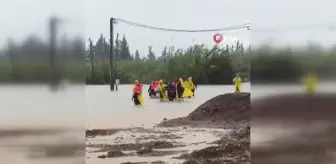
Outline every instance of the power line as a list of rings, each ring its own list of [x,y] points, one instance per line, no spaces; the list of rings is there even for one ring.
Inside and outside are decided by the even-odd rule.
[[[144,28],[161,31],[174,32],[190,32],[194,33],[201,32],[210,32],[227,31],[231,30],[244,29],[251,30],[251,32],[274,32],[295,31],[316,30],[326,29],[330,31],[335,31],[336,29],[336,23],[332,23],[323,25],[305,25],[293,27],[277,28],[269,29],[265,28],[261,28],[251,29],[251,27],[250,23],[246,23],[238,25],[225,27],[212,29],[199,30],[181,29],[174,29],[158,27],[146,25],[118,18],[114,18],[115,22],[120,22],[133,26]]]
[[[230,30],[245,29],[249,30],[250,28],[250,24],[248,23],[243,24],[234,26],[225,27],[213,29],[197,30],[188,30],[182,29],[184,30],[178,29],[173,29],[157,27],[146,25],[138,23],[125,20],[116,18],[113,19],[117,22],[120,22],[133,26],[150,29],[155,30],[163,31],[174,32],[195,32],[193,33],[200,32],[211,32],[226,31]]]
[[[282,32],[299,31],[317,31],[322,30],[335,31],[336,29],[336,23],[331,23],[327,24],[313,24],[307,25],[291,26],[276,28],[258,28],[250,30],[253,32],[271,32],[269,33]]]

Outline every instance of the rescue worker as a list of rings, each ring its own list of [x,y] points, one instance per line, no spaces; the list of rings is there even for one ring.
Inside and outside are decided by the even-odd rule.
[[[239,75],[240,74],[236,74],[235,78],[233,80],[234,85],[235,89],[235,93],[239,93],[241,89],[241,79]]]
[[[154,82],[153,80],[149,86],[148,91],[150,98],[152,94],[152,87]]]
[[[166,99],[167,97],[166,91],[165,88],[166,86],[163,82],[163,80],[160,80],[157,86],[159,92],[160,98],[161,101]]]
[[[173,81],[170,81],[166,87],[165,86],[165,91],[167,91],[168,100],[170,101],[174,101],[176,98],[177,93],[176,92],[177,89],[176,88],[174,85]]]
[[[188,89],[189,87],[192,92],[192,95],[194,98],[195,86],[192,80],[192,77],[189,77],[187,81],[188,85]]]
[[[184,91],[183,82],[182,78],[179,78],[176,82],[176,86],[177,98],[179,99],[183,99],[183,96],[182,98]]]
[[[191,98],[192,96],[192,88],[190,88],[188,81],[188,79],[184,80],[186,81],[182,81],[183,85],[182,85],[184,89],[182,96],[184,98]]]
[[[141,105],[143,104],[142,91],[142,86],[139,82],[138,80],[135,80],[133,88],[133,93],[132,100],[133,100],[135,105]]]
[[[310,73],[307,73],[304,77],[303,81],[305,89],[306,94],[312,95],[316,92],[316,88],[317,78],[312,72],[308,72]]]
[[[156,97],[157,93],[157,89],[158,81],[153,80],[150,85],[148,90],[149,96],[153,98],[154,97]]]

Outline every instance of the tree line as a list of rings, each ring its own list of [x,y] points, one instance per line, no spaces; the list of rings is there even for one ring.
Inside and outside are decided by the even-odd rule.
[[[121,39],[118,33],[114,43],[114,55],[116,55],[116,72],[113,73],[124,83],[131,83],[137,80],[147,83],[153,80],[162,79],[166,81],[180,77],[185,78],[191,76],[200,84],[225,84],[232,83],[232,77],[239,72],[243,76],[247,78],[248,76],[248,62],[243,59],[244,54],[250,49],[246,49],[243,44],[238,42],[235,46],[227,46],[223,48],[218,47],[208,48],[204,45],[193,45],[186,49],[177,49],[173,46],[165,46],[161,52],[153,52],[153,46],[148,46],[148,50],[147,54],[140,54],[138,50],[132,53],[130,52],[128,43],[126,38],[124,35]],[[102,34],[95,44],[90,38],[87,51],[88,71],[86,78],[86,84],[104,84],[109,83],[109,77],[110,73],[109,66],[109,41],[108,43]]]
[[[153,46],[148,45],[148,53],[142,54],[137,50],[131,52],[129,48],[129,44],[126,37],[117,34],[114,41],[115,69],[114,75],[120,79],[121,83],[132,83],[136,80],[147,83],[154,79],[162,79],[166,81],[179,77],[185,78],[191,75],[198,84],[231,84],[235,74],[238,73],[245,79],[255,82],[277,82],[296,81],[305,71],[312,71],[324,77],[330,77],[335,75],[336,67],[334,63],[336,60],[336,49],[326,49],[316,46],[311,46],[301,50],[289,48],[276,49],[268,46],[264,46],[251,49],[251,46],[238,42],[234,45],[218,46],[209,47],[204,45],[193,45],[184,49],[168,46],[157,52],[153,52]],[[110,72],[109,57],[110,45],[108,40],[102,34],[99,39],[94,41],[89,37],[87,46],[82,38],[62,38],[57,48],[57,59],[60,77],[81,83],[92,84],[109,84]],[[0,82],[5,82],[9,83],[16,82],[47,82],[49,79],[49,67],[48,62],[49,46],[47,43],[35,36],[30,36],[21,44],[10,41],[8,46],[0,50]]]
[[[49,56],[50,52],[49,43],[35,35],[29,35],[23,42],[19,43],[12,40],[8,40],[8,44],[3,47],[0,51],[0,83],[45,83],[49,81],[50,75]],[[85,70],[83,58],[86,52],[86,47],[83,38],[79,37],[75,37],[71,38],[64,36],[57,41],[56,54],[58,59],[56,62],[60,76],[76,81],[83,81],[85,74]]]

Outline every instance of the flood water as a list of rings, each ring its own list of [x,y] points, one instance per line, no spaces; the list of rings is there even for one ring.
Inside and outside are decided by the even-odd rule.
[[[1,90],[0,97],[2,104],[0,119],[0,135],[2,139],[0,143],[0,159],[5,160],[7,164],[23,162],[26,163],[60,163],[58,162],[73,164],[78,161],[85,162],[84,153],[69,157],[47,157],[43,151],[39,152],[38,158],[31,158],[31,147],[42,146],[47,146],[61,144],[76,145],[85,143],[85,136],[84,132],[86,128],[114,128],[138,126],[152,127],[155,123],[159,123],[164,118],[171,118],[185,116],[205,101],[217,95],[233,91],[233,86],[199,86],[195,98],[186,100],[179,103],[161,103],[156,99],[151,99],[145,94],[145,105],[138,107],[134,106],[131,99],[131,85],[121,85],[118,92],[111,92],[108,86],[67,86],[65,90],[52,94],[47,86],[30,85],[32,86],[1,86]],[[22,134],[12,134],[6,137],[3,130],[14,129],[36,129],[34,128],[53,129],[60,128],[64,130],[70,129],[70,133],[66,131],[61,134]],[[243,84],[243,91],[250,91],[249,84]]]
[[[157,99],[152,99],[146,94],[144,94],[144,106],[134,106],[131,99],[131,95],[132,85],[122,85],[117,92],[110,92],[108,86],[104,87],[98,86],[87,87],[86,98],[86,102],[88,108],[86,122],[89,128],[98,128],[125,127],[140,126],[151,127],[157,123],[161,122],[165,118],[169,119],[188,115],[191,112],[207,100],[220,94],[228,93],[233,91],[233,86],[199,86],[194,98],[185,100],[184,102],[161,102]],[[250,88],[249,84],[244,84],[243,91],[249,92]],[[145,91],[149,86],[144,86]]]
[[[68,133],[64,133],[61,135],[48,135],[31,135],[32,137],[20,135],[6,140],[2,139],[0,146],[0,159],[5,159],[6,163],[42,163],[46,162],[50,163],[55,162],[70,163],[74,164],[78,161],[85,162],[84,155],[79,155],[75,158],[64,157],[49,159],[51,158],[38,158],[38,160],[29,158],[27,154],[29,145],[34,145],[44,143],[50,143],[57,144],[62,143],[66,140],[74,144],[83,144],[85,141],[84,130],[87,128],[111,128],[134,127],[151,127],[155,124],[160,122],[163,118],[167,119],[184,116],[188,114],[205,101],[217,95],[232,92],[234,86],[199,86],[196,92],[196,97],[177,103],[162,103],[155,99],[151,99],[146,95],[144,95],[146,105],[134,107],[131,98],[131,85],[120,85],[118,92],[109,92],[109,86],[69,86],[63,91],[51,94],[47,86],[1,86],[0,98],[2,103],[0,119],[0,129],[7,129],[24,128],[26,129],[39,127],[49,129],[58,127],[70,129],[76,129],[76,133],[72,130]],[[274,94],[281,92],[297,92],[303,89],[297,86],[253,86],[252,91],[249,83],[243,84],[242,91],[252,92],[252,99]],[[332,84],[322,84],[319,89],[322,91],[335,91],[336,87]],[[259,142],[269,132],[261,131],[251,139]],[[258,127],[253,127],[253,129],[258,129]],[[18,145],[26,145],[21,147]]]

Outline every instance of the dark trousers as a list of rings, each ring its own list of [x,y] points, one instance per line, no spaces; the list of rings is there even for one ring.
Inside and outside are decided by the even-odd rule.
[[[140,105],[140,100],[139,102],[138,95],[140,94],[134,93],[132,98],[134,102],[135,105]]]
[[[184,88],[181,88],[177,89],[177,94],[178,98],[182,98],[183,92],[184,92]]]
[[[168,91],[168,97],[169,101],[174,101],[172,100],[176,99],[176,91]]]

